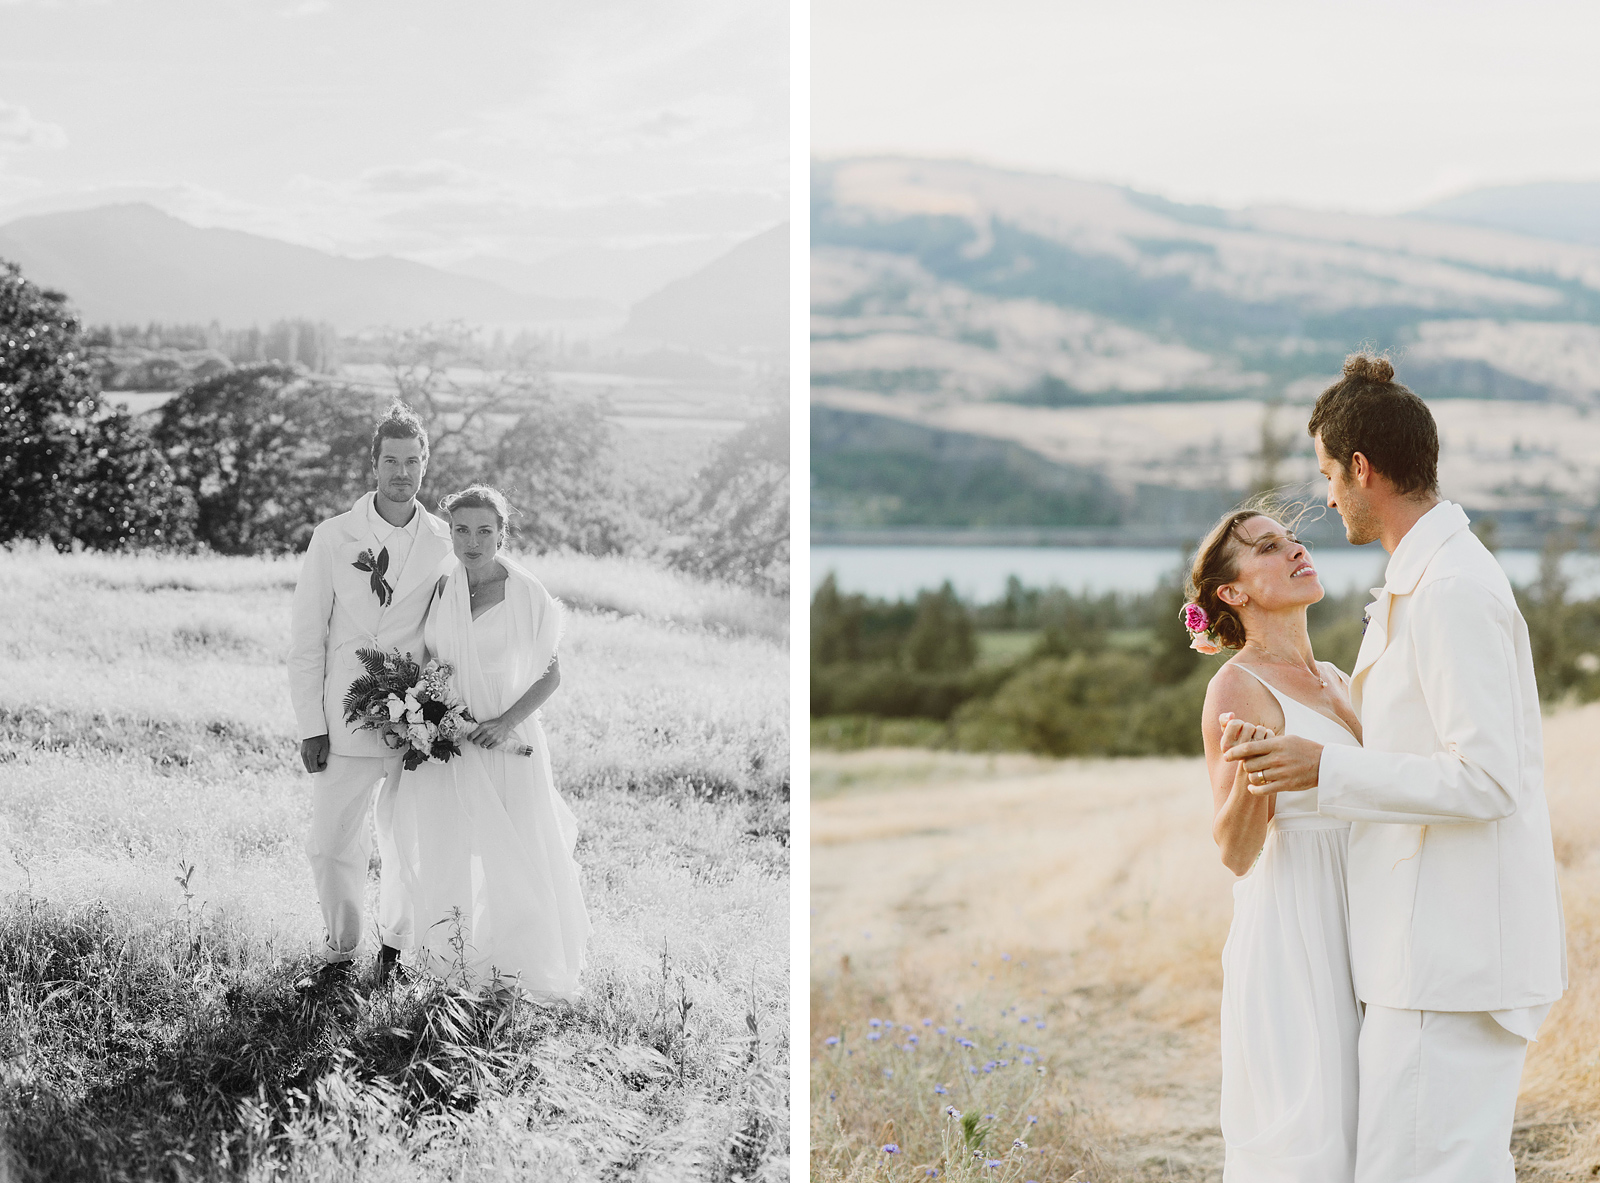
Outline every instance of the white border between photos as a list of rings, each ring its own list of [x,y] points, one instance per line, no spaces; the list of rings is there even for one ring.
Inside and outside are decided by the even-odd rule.
[[[790,707],[791,818],[790,825],[791,908],[790,1088],[791,1178],[809,1178],[809,575],[809,387],[810,13],[808,0],[790,0],[790,405],[791,425],[790,536],[791,540]]]

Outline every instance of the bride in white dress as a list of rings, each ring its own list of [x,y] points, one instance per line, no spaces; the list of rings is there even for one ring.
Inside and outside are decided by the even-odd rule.
[[[1221,758],[1233,744],[1272,734],[1300,734],[1324,744],[1359,744],[1359,722],[1349,702],[1347,677],[1330,663],[1315,661],[1306,627],[1306,607],[1325,595],[1308,552],[1280,522],[1251,508],[1225,517],[1201,545],[1192,572],[1185,621],[1200,651],[1238,650],[1210,682],[1202,722],[1215,806],[1213,832],[1226,866],[1242,877],[1234,886],[1234,918],[1223,953],[1221,1129],[1225,1140],[1225,1183],[1349,1183],[1353,1176],[1357,1109],[1357,1041],[1362,1018],[1351,975],[1346,885],[1347,823],[1319,816],[1315,790],[1258,797],[1249,792],[1243,766]]]
[[[424,627],[426,653],[454,666],[454,686],[479,724],[458,756],[444,763],[427,763],[402,775],[395,790],[380,799],[399,849],[402,879],[413,905],[419,964],[441,976],[463,976],[473,985],[510,980],[531,997],[571,998],[577,990],[590,928],[575,860],[576,819],[554,787],[548,750],[537,712],[561,679],[556,652],[564,622],[561,606],[528,571],[501,553],[509,509],[499,492],[478,485],[446,498],[440,507],[449,519],[457,563],[440,581]]]

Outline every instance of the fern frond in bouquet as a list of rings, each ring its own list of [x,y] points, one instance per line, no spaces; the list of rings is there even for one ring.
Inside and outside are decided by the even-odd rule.
[[[345,720],[359,729],[378,731],[390,749],[405,752],[404,766],[409,772],[427,761],[444,762],[461,754],[461,742],[475,729],[477,721],[455,693],[451,681],[453,668],[434,659],[423,668],[408,654],[361,648],[356,654],[367,672],[352,684],[344,700]]]

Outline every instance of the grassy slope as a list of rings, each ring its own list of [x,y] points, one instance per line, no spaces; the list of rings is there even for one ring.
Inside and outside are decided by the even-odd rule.
[[[1060,1183],[1082,1168],[1092,1180],[1216,1179],[1222,1148],[1216,1126],[1221,951],[1232,912],[1232,876],[1221,866],[1209,837],[1210,804],[1201,761],[1187,759],[1082,760],[883,749],[812,755],[812,1178],[837,1181],[921,1179],[927,1167],[954,1168],[944,1105],[996,1114],[985,1147],[1004,1151],[1022,1130],[1028,1153],[988,1176]],[[1560,712],[1545,720],[1546,779],[1566,918],[1571,985],[1528,1052],[1514,1140],[1520,1179],[1546,1183],[1600,1172],[1600,1018],[1600,797],[1596,797],[1593,744],[1600,703]],[[1036,1062],[1024,1065],[1016,1050],[1026,1041]]]
[[[295,563],[265,560],[115,558],[1,551],[0,692],[0,964],[7,993],[0,1017],[0,1144],[10,1143],[20,1178],[43,1177],[73,1161],[84,1176],[323,1176],[360,1167],[362,1178],[775,1176],[787,1168],[788,782],[786,606],[634,564],[558,557],[531,565],[574,609],[564,647],[564,687],[544,712],[558,780],[583,826],[578,853],[595,931],[582,1001],[541,1012],[423,981],[375,999],[298,998],[291,987],[320,941],[320,920],[301,844],[309,821],[308,781],[299,771],[282,661]]]

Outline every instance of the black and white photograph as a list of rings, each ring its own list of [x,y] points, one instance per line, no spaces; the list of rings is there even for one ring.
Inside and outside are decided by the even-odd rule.
[[[0,1180],[783,1180],[790,1171],[790,19],[787,3],[402,3],[13,0],[0,16]]]

